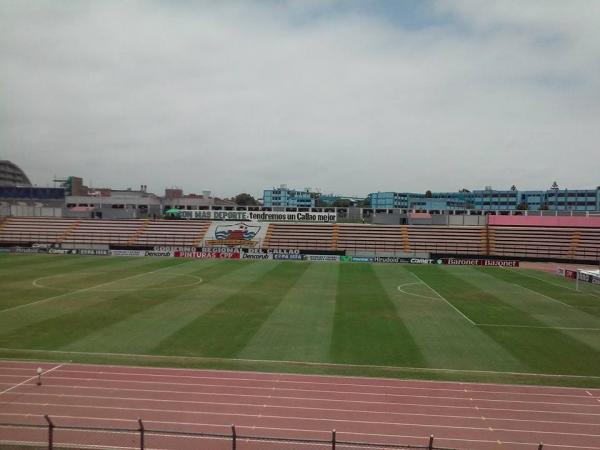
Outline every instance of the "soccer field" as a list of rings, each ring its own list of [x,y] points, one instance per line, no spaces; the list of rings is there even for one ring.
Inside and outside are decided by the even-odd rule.
[[[0,255],[0,357],[111,363],[280,371],[589,386],[600,387],[600,293],[592,291],[577,292],[573,282],[545,273],[522,269],[414,265],[233,260],[192,260],[168,258],[85,257],[69,255],[4,255]]]

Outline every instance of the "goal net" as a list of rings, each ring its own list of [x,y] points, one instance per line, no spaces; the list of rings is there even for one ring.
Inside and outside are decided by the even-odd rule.
[[[576,289],[581,292],[585,293],[589,293],[600,297],[600,269],[592,270],[581,270],[581,269],[577,271],[576,285]]]

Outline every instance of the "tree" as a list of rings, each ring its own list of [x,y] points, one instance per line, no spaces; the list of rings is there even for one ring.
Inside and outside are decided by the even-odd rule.
[[[258,205],[258,203],[254,197],[249,194],[245,193],[241,193],[236,196],[233,199],[237,205],[248,206],[253,206]]]
[[[432,192],[431,190],[427,190],[425,194],[425,197],[428,198],[432,198]]]
[[[516,185],[513,184],[510,189],[512,191],[516,191],[517,189]]]
[[[556,190],[560,189],[559,188],[559,187],[556,181],[554,181],[551,187],[551,189]]]
[[[458,191],[461,193],[470,193],[470,190],[466,189],[467,188],[463,188]]]
[[[539,208],[539,210],[548,210],[549,208],[547,203],[542,203]]]
[[[523,202],[522,202],[517,206],[517,210],[519,210],[523,211],[528,210],[528,206],[527,203]]]

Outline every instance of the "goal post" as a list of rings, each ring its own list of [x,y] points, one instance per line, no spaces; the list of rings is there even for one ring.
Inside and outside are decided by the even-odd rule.
[[[580,291],[591,292],[596,292],[600,293],[600,269],[593,270],[585,269],[578,269],[576,279],[576,290],[582,292]]]

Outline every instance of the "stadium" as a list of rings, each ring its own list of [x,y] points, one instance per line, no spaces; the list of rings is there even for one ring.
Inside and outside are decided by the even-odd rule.
[[[600,450],[600,82],[600,0],[260,0],[110,1],[0,0],[0,450]]]
[[[82,208],[86,217],[69,217],[82,209],[68,194],[61,209],[51,203],[24,206],[5,197],[10,214],[0,219],[0,256],[2,283],[0,318],[1,448],[319,448],[592,448],[600,442],[597,434],[600,379],[599,339],[600,335],[600,217],[592,213],[555,212],[519,214],[499,211],[478,215],[450,212],[358,208],[280,207],[208,206],[201,209],[162,207],[162,217],[98,219],[90,206]]]

